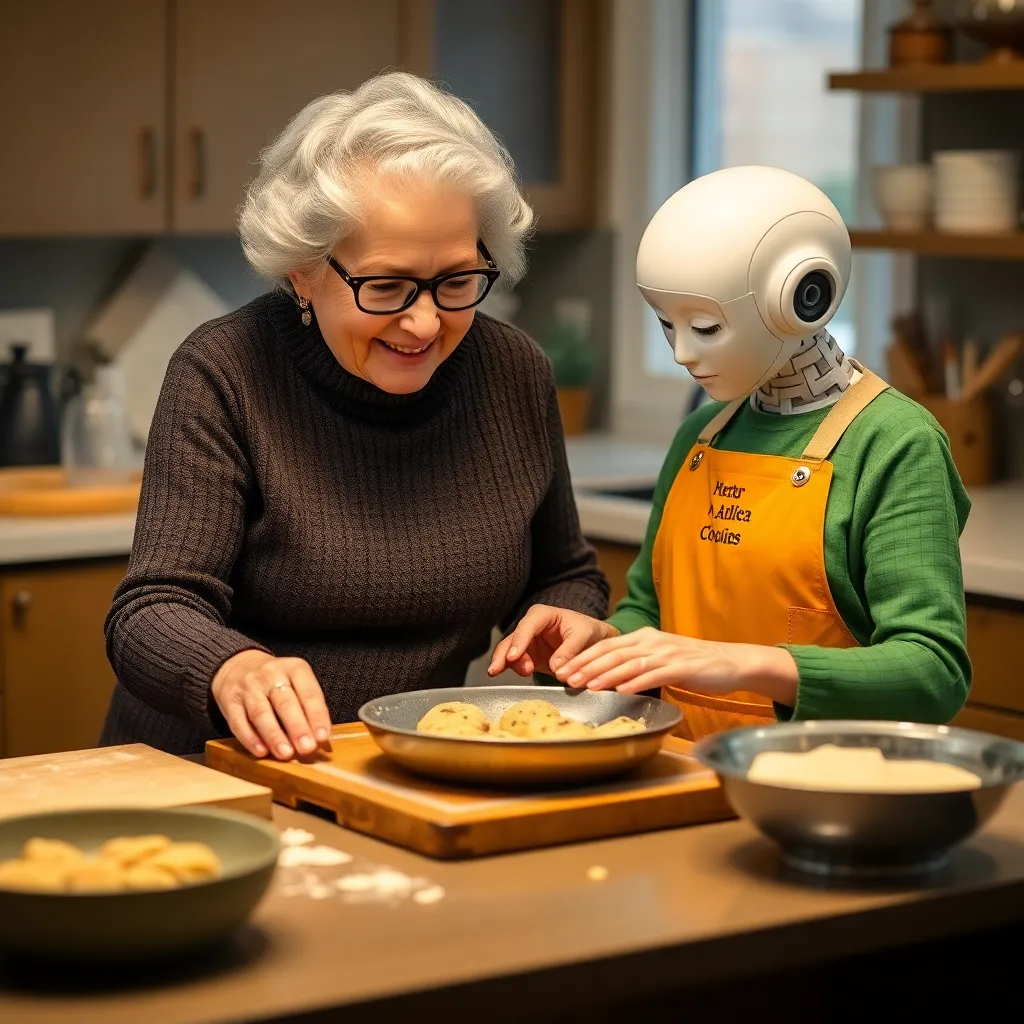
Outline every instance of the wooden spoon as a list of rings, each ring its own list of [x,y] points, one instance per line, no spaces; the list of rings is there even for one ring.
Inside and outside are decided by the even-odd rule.
[[[888,349],[887,356],[891,381],[896,388],[912,399],[919,400],[928,392],[927,383],[915,359],[901,338],[897,336]]]
[[[993,384],[1012,364],[1024,349],[1024,339],[1018,334],[1012,334],[1003,338],[987,357],[977,371],[968,387],[963,390],[962,400],[966,402],[976,397]]]

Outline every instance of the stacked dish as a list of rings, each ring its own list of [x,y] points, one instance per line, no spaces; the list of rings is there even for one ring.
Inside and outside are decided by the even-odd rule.
[[[933,158],[934,177],[935,226],[939,231],[962,234],[996,234],[1016,231],[1020,221],[1019,178],[1019,157],[1016,152],[999,150],[936,151]]]

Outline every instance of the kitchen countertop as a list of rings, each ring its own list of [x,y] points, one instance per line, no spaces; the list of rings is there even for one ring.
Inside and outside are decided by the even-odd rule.
[[[435,862],[343,829],[319,817],[275,807],[277,824],[311,830],[318,842],[353,854],[357,871],[370,861],[444,888],[438,901],[346,902],[337,894],[318,899],[287,893],[281,876],[230,953],[205,958],[201,966],[147,978],[143,972],[119,973],[113,982],[69,972],[38,975],[37,989],[0,963],[0,1019],[25,1024],[110,1024],[336,1020],[331,1011],[346,1007],[344,1020],[467,1020],[482,1014],[490,1020],[628,1020],[611,1012],[615,1004],[718,984],[727,986],[734,1004],[742,994],[741,979],[757,972],[798,971],[803,1010],[814,1009],[805,982],[815,965],[870,952],[896,965],[904,944],[964,936],[964,949],[976,949],[976,931],[1019,925],[1024,918],[1024,786],[1016,786],[989,825],[954,853],[945,875],[920,888],[828,889],[783,877],[773,846],[746,823],[735,821],[457,863]],[[1014,984],[1013,966],[1002,958],[941,979],[945,999],[960,989]],[[763,980],[753,986],[760,999],[774,995]],[[605,880],[589,880],[592,865],[608,871]],[[858,991],[873,980],[861,972]]]
[[[109,514],[111,515],[32,517],[0,516],[0,565],[117,556],[125,556],[130,552],[136,516],[132,513]]]
[[[567,438],[567,452],[583,530],[592,539],[637,546],[642,543],[651,506],[647,502],[595,493],[602,489],[653,486],[668,446],[628,442],[609,435],[594,434]],[[1008,483],[986,488],[971,489],[973,508],[961,540],[965,587],[968,593],[1024,602],[1024,528],[1024,484]],[[0,517],[0,565],[128,555],[132,541],[135,517],[129,513],[108,516],[35,518]]]

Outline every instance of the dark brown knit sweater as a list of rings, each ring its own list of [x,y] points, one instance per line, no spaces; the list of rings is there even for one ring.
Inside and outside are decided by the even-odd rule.
[[[570,484],[551,368],[543,353],[525,335],[478,312],[467,336],[420,393],[392,396],[344,371],[314,325],[305,329],[290,298],[272,293],[196,330],[170,362],[150,433],[131,562],[106,621],[107,653],[118,678],[102,739],[106,743],[141,741],[175,753],[199,752],[205,740],[229,731],[210,695],[210,681],[223,661],[247,647],[306,659],[318,676],[334,722],[352,721],[363,702],[391,692],[462,684],[469,662],[485,652],[495,623],[507,630],[535,602],[561,605],[603,618],[609,588],[580,529]]]

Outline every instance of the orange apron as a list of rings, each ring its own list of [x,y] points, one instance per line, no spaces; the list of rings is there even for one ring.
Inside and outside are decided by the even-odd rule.
[[[799,459],[725,451],[712,447],[712,442],[748,398],[738,399],[720,411],[704,428],[682,465],[667,498],[653,549],[653,576],[664,631],[706,640],[774,646],[784,643],[840,648],[858,646],[835,606],[826,578],[824,552],[825,515],[833,468],[828,459],[848,425],[888,385],[868,370],[831,408]],[[754,692],[736,691],[724,697],[709,697],[676,687],[664,687],[661,697],[683,709],[684,720],[677,733],[689,740],[740,726],[776,721],[771,700]]]

